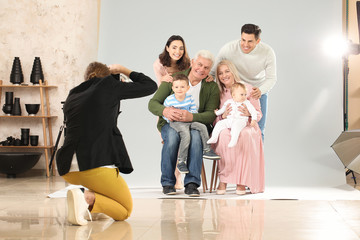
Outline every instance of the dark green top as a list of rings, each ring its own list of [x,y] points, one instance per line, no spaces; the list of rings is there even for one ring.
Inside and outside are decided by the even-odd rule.
[[[207,125],[212,124],[216,117],[214,110],[219,107],[220,99],[220,92],[218,86],[215,82],[207,82],[203,79],[200,91],[199,102],[199,106],[198,113],[193,113],[193,122],[199,122],[203,123]],[[172,87],[172,83],[166,82],[162,82],[158,89],[152,98],[149,102],[148,107],[149,111],[153,113],[154,115],[159,116],[157,127],[160,132],[162,127],[167,123],[162,117],[165,106],[162,104],[169,95],[173,94]],[[184,71],[175,73],[176,75],[181,73],[188,76],[191,68]]]

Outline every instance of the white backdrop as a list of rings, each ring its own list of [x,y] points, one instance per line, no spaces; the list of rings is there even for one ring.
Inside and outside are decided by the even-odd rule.
[[[237,0],[212,1],[206,0],[189,0],[175,1],[171,0],[143,1],[139,0],[127,1],[103,0],[101,4],[100,38],[98,60],[107,64],[120,63],[134,70],[142,72],[155,79],[152,67],[154,61],[162,51],[167,40],[173,34],[179,34],[184,38],[191,58],[199,49],[208,49],[216,55],[221,47],[228,41],[239,38],[241,26],[246,23],[256,23],[263,30],[261,39],[273,47],[277,57],[278,82],[269,95],[269,108],[265,141],[266,186],[337,186],[345,183],[344,167],[330,147],[342,130],[342,70],[341,59],[329,58],[322,51],[323,41],[330,36],[341,33],[341,1],[337,0],[300,1],[274,0],[243,1]],[[121,103],[122,113],[118,123],[126,144],[135,169],[132,174],[124,176],[130,187],[160,187],[160,162],[161,146],[159,134],[156,128],[156,118],[148,111],[147,106],[150,97],[125,101]],[[211,172],[211,162],[205,162],[208,178]]]

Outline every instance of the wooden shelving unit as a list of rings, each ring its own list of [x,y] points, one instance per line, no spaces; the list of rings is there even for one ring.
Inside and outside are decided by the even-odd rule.
[[[45,155],[46,169],[46,174],[49,178],[50,174],[49,167],[49,159],[53,152],[54,148],[52,130],[52,119],[57,118],[57,116],[51,116],[50,111],[50,105],[48,89],[58,88],[55,86],[47,85],[47,81],[42,82],[41,79],[39,85],[2,85],[3,81],[0,79],[0,105],[2,106],[1,102],[3,89],[11,88],[16,90],[18,88],[35,89],[39,89],[40,101],[40,106],[39,115],[31,116],[14,116],[0,115],[0,118],[5,119],[13,119],[15,120],[20,119],[24,120],[29,119],[37,119],[41,120],[43,131],[43,138],[44,146],[0,146],[0,149],[8,148],[9,149],[39,149],[43,150]],[[53,166],[53,174],[55,174],[55,169]]]

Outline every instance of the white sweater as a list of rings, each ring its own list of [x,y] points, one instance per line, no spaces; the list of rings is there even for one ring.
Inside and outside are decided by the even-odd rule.
[[[224,45],[220,50],[213,68],[212,73],[213,77],[215,74],[215,69],[217,65],[220,61],[225,59],[229,60],[234,64],[238,71],[240,78],[244,81],[254,86],[259,88],[262,94],[269,92],[275,84],[277,80],[276,71],[276,59],[275,54],[272,48],[268,45],[262,42],[256,45],[256,46],[250,53],[246,54],[242,52],[240,45],[240,40],[234,40]]]

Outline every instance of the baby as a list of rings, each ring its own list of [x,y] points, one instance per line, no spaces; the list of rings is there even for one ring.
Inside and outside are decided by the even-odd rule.
[[[215,109],[215,114],[218,116],[224,113],[229,103],[232,109],[230,113],[226,119],[221,120],[217,122],[213,130],[211,138],[206,142],[209,144],[218,142],[217,141],[220,133],[223,129],[230,128],[231,139],[227,147],[234,147],[237,143],[238,138],[242,129],[246,126],[249,118],[248,116],[243,116],[239,110],[238,112],[238,107],[244,104],[247,108],[251,115],[252,119],[250,125],[255,126],[257,118],[257,112],[253,105],[247,100],[246,86],[242,83],[237,82],[232,85],[231,90],[232,99],[227,100],[223,105],[222,108],[217,111]]]

